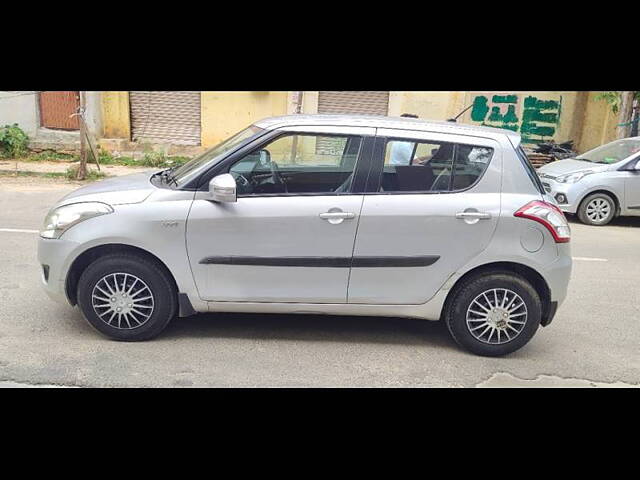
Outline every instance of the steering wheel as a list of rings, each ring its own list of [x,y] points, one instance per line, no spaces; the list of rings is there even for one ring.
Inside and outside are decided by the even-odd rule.
[[[253,189],[253,187],[249,180],[243,175],[235,172],[234,177],[237,185],[242,192],[243,193],[250,193]]]
[[[284,193],[288,193],[288,191],[286,183],[280,173],[277,165],[275,162],[271,161],[270,163],[270,167],[274,184],[276,186],[280,186],[284,189]]]

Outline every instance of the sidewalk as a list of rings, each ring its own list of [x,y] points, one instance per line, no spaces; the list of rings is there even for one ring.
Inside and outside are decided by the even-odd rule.
[[[0,159],[0,173],[25,172],[30,172],[46,174],[47,173],[65,173],[69,167],[78,165],[78,162],[46,161],[20,161]],[[135,167],[116,165],[101,165],[100,170],[108,176],[120,176],[145,171],[154,170],[154,167]],[[96,164],[88,164],[88,169],[97,170]]]

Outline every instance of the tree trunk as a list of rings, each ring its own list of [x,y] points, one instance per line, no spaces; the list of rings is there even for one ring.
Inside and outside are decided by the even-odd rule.
[[[631,130],[631,125],[630,123],[632,119],[634,97],[636,92],[630,91],[621,91],[621,100],[618,117],[617,138],[620,139],[629,137]]]
[[[80,90],[80,111],[81,117],[79,118],[80,122],[80,160],[76,176],[76,180],[85,180],[87,175],[87,151],[86,132],[86,128],[83,115],[84,115],[85,101],[85,92]]]

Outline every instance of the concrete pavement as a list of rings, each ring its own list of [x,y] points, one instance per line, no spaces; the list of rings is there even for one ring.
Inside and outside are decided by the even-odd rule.
[[[77,386],[410,386],[624,386],[640,384],[640,219],[620,219],[611,226],[595,228],[572,222],[574,270],[568,298],[550,327],[541,329],[526,347],[508,357],[497,359],[476,357],[457,348],[442,324],[408,319],[282,315],[231,314],[203,315],[174,321],[158,339],[143,343],[119,343],[104,339],[83,319],[78,309],[51,302],[41,289],[36,254],[37,234],[28,232],[39,229],[45,213],[54,201],[78,186],[3,178],[0,187],[0,382],[9,387],[12,383]]]

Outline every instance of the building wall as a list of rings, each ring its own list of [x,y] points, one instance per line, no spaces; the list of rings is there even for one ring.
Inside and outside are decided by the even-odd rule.
[[[287,114],[289,103],[289,92],[246,91],[238,92],[208,91],[202,93],[202,145],[206,147],[215,145],[260,119],[268,117]]]
[[[102,134],[104,138],[115,139],[124,139],[129,140],[131,135],[129,96],[128,91],[104,91],[102,94],[102,115],[103,125]]]
[[[390,91],[389,116],[398,116],[404,113],[413,113],[424,119],[442,121],[457,115],[467,106],[476,105],[458,120],[463,123],[484,124],[512,128],[534,140],[554,140],[558,142],[573,140],[578,151],[583,152],[615,138],[615,117],[606,103],[594,100],[598,92],[559,91],[555,92],[475,92],[453,91],[436,92],[432,91]],[[202,146],[209,148],[261,118],[292,113],[295,108],[295,92],[275,91],[202,91]],[[106,138],[130,139],[129,103],[128,92],[102,92],[102,134]],[[303,113],[317,113],[318,91],[305,91],[303,98]]]
[[[579,148],[583,152],[587,151],[596,147],[614,140],[616,137],[617,115],[613,113],[610,107],[606,102],[594,99],[601,92],[585,92],[588,97],[584,114],[582,129],[582,136]]]
[[[0,91],[0,126],[18,124],[27,134],[31,138],[35,137],[39,126],[38,96],[35,92],[19,91]]]

